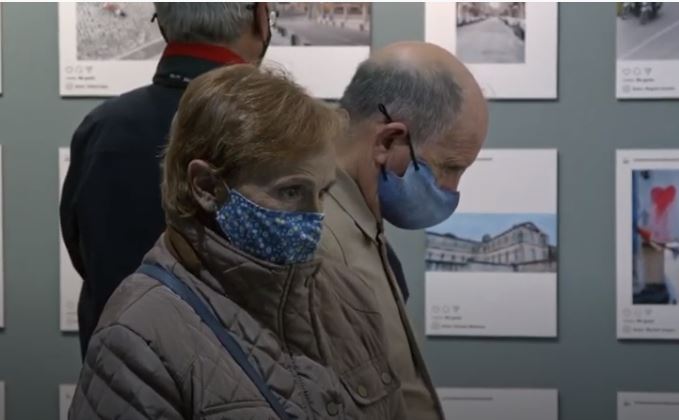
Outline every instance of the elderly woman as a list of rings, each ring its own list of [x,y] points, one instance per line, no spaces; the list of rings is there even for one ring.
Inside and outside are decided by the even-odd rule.
[[[168,227],[137,272],[125,280],[109,300],[90,344],[68,418],[75,419],[309,419],[331,418],[372,419],[403,418],[404,409],[400,384],[387,362],[382,326],[374,296],[355,292],[362,279],[313,258],[321,234],[323,197],[336,176],[333,142],[343,134],[343,119],[286,78],[243,64],[210,71],[192,82],[183,97],[173,123],[164,163],[163,197]]]

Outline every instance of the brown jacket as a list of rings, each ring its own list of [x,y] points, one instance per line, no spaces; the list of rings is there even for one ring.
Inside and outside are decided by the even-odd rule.
[[[397,283],[388,261],[386,250],[386,242],[381,221],[377,220],[368,207],[358,185],[346,172],[339,170],[337,180],[324,204],[325,220],[320,253],[324,263],[332,261],[345,266],[345,272],[350,272],[362,279],[363,290],[358,293],[375,294],[384,323],[384,329],[389,345],[387,350],[390,363],[400,380],[409,419],[424,420],[437,420],[443,418],[442,408],[414,336]]]
[[[240,344],[292,419],[406,419],[405,409],[399,382],[389,366],[381,333],[383,323],[373,294],[366,294],[360,279],[333,265],[314,262],[297,266],[283,267],[256,260],[232,247],[217,234],[193,222],[184,221],[169,229],[145,258],[145,263],[162,265],[201,295]],[[69,415],[69,419],[276,419],[275,415],[257,389],[189,306],[171,291],[152,278],[137,273],[127,278],[109,300],[90,344]]]

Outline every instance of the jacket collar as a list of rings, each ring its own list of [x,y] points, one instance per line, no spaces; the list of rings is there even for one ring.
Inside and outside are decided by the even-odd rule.
[[[376,242],[378,235],[383,232],[383,226],[381,221],[376,218],[368,206],[358,184],[347,172],[340,168],[337,171],[337,178],[336,182],[330,190],[329,195],[346,214],[353,220],[356,225],[371,241]]]
[[[281,337],[286,324],[285,317],[286,312],[294,311],[299,314],[305,313],[304,308],[308,308],[307,289],[307,280],[317,272],[320,266],[318,261],[292,266],[280,266],[256,259],[234,247],[220,235],[192,219],[181,219],[174,217],[168,217],[168,229],[165,235],[165,244],[173,255],[195,278],[220,294],[230,299],[261,323]]]
[[[185,88],[191,80],[204,73],[224,65],[246,63],[241,57],[230,49],[214,45],[194,43],[168,43],[158,64],[153,80],[155,84],[178,88]]]

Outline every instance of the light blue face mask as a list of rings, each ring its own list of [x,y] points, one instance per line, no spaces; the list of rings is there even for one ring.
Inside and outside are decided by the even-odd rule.
[[[459,192],[446,190],[440,188],[430,167],[424,162],[420,160],[416,164],[412,161],[402,178],[390,171],[384,171],[380,177],[378,189],[381,212],[382,216],[394,226],[405,229],[422,229],[436,225],[444,221],[453,214],[458,205],[460,197]]]
[[[216,214],[216,220],[221,229],[232,244],[241,250],[260,259],[281,265],[299,264],[310,261],[313,257],[318,246],[322,231],[323,213],[303,212],[290,212],[271,210],[257,205],[233,189],[229,189],[229,198],[218,210]]]
[[[407,139],[412,159],[403,176],[401,177],[383,167],[378,186],[378,193],[382,217],[395,226],[404,229],[422,229],[436,225],[444,221],[453,214],[459,203],[460,197],[459,192],[447,190],[440,187],[430,166],[421,160],[417,160],[409,135]],[[388,122],[393,121],[381,103],[378,108],[385,116]]]

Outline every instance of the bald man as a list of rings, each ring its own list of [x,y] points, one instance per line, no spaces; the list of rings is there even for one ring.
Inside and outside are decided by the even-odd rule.
[[[389,343],[381,360],[372,361],[375,366],[384,366],[385,360],[400,382],[409,420],[443,419],[443,413],[404,308],[404,288],[399,286],[393,270],[395,255],[390,250],[383,234],[383,219],[403,229],[422,229],[441,223],[454,212],[459,200],[458,185],[465,170],[474,162],[486,136],[488,115],[485,101],[478,85],[466,67],[446,50],[427,43],[408,42],[394,44],[376,52],[358,68],[341,101],[351,120],[349,136],[337,145],[339,168],[337,180],[325,202],[325,226],[320,249],[321,257],[345,264],[356,276],[356,287],[364,288],[364,295],[373,298],[371,307],[357,308],[369,314],[379,314]],[[366,401],[377,396],[379,386],[358,387]],[[391,373],[385,371],[375,376],[382,387],[393,386]]]

